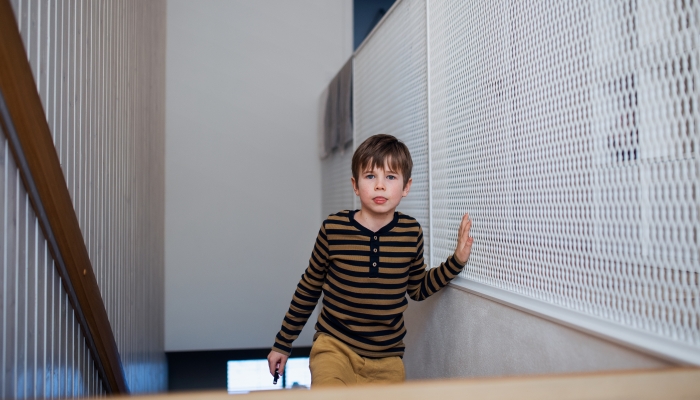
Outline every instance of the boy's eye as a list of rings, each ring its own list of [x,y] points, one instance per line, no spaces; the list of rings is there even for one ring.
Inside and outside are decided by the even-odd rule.
[[[396,179],[396,176],[392,175],[388,175],[387,178],[387,179],[392,180]]]
[[[366,178],[369,179],[373,179],[374,177],[374,175],[373,174],[370,174],[366,175]]]

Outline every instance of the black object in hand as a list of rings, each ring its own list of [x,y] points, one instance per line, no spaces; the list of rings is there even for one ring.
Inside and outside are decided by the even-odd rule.
[[[278,368],[275,370],[273,384],[276,385],[278,381],[279,377],[279,370]]]

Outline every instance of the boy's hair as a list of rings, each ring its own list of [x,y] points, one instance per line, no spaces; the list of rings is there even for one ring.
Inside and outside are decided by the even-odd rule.
[[[377,134],[366,139],[354,152],[351,166],[354,179],[358,183],[360,172],[366,168],[383,168],[387,165],[396,172],[400,172],[403,176],[403,183],[405,187],[411,177],[413,163],[410,153],[406,145],[393,136],[385,134]]]

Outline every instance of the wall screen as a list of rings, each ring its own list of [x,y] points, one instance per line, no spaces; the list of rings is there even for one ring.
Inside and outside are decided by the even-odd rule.
[[[382,133],[394,135],[408,146],[414,165],[412,173],[413,185],[410,193],[401,203],[398,210],[415,218],[420,222],[424,232],[425,259],[429,261],[429,227],[428,130],[427,64],[426,29],[426,5],[424,1],[412,0],[399,2],[388,19],[378,28],[371,40],[365,43],[355,58],[355,148],[372,135]]]
[[[700,163],[697,148],[700,137],[700,43],[700,1],[618,1],[472,2],[400,0],[355,55],[355,145],[374,133],[392,133],[408,144],[416,164],[413,191],[401,206],[423,224],[430,246],[433,267],[454,252],[458,224],[464,211],[473,214],[475,246],[460,283],[469,282],[515,297],[548,305],[559,314],[606,324],[618,333],[608,334],[685,362],[700,364],[700,248],[698,244]]]

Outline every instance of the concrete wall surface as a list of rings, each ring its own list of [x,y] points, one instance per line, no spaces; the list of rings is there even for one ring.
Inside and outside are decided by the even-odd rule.
[[[307,265],[321,221],[321,166],[317,153],[318,102],[320,94],[352,53],[352,0],[311,0],[201,1],[169,0],[167,17],[166,132],[166,240],[165,351],[259,348],[272,345],[297,283]],[[295,346],[310,346],[314,323],[310,323]]]
[[[405,362],[408,379],[421,379],[551,374],[612,370],[624,370],[668,367],[673,365],[668,362],[587,334],[473,294],[449,286],[423,302],[411,302],[405,315],[407,329]]]

